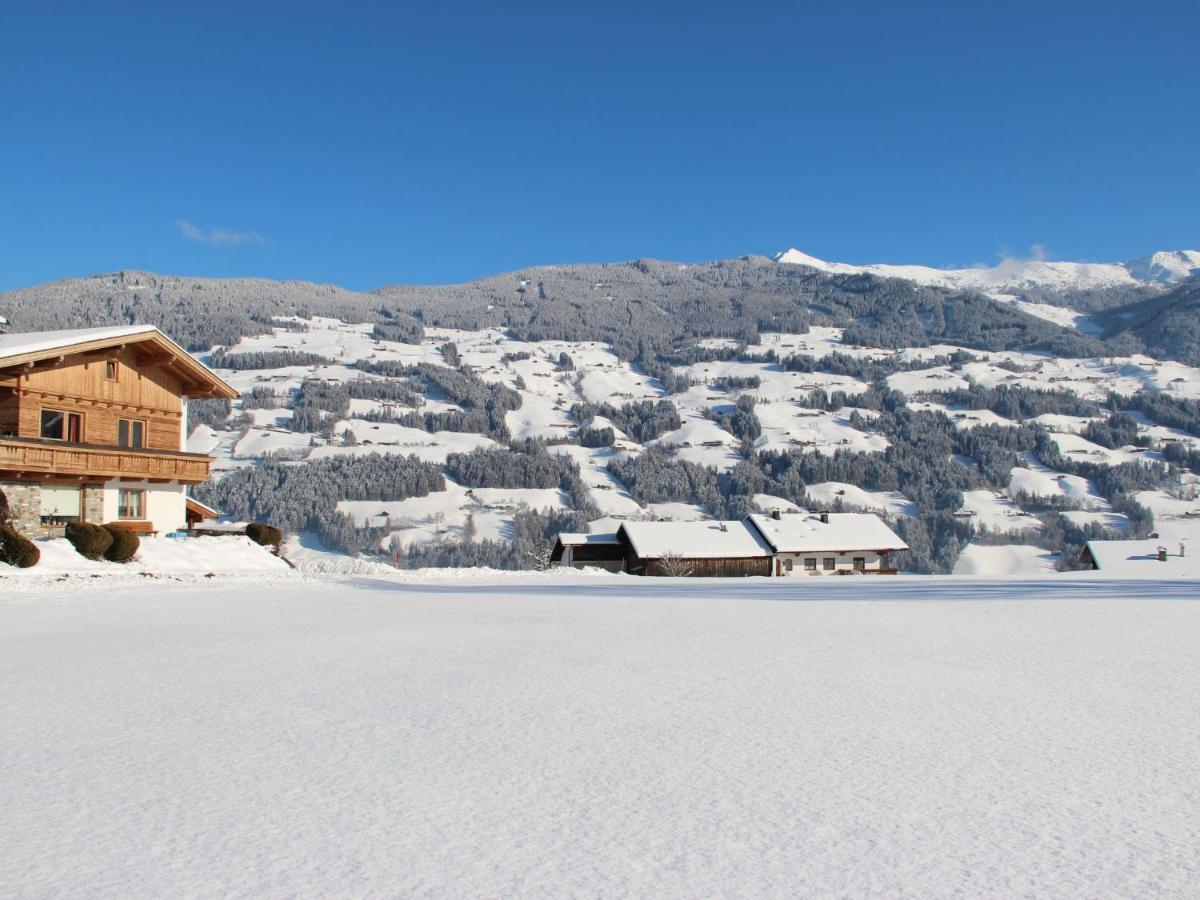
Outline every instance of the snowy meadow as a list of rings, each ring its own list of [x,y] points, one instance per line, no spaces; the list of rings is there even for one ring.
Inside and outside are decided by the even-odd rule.
[[[1200,878],[1200,604],[1194,582],[992,581],[945,578],[831,579],[813,583],[476,574],[469,578],[311,577],[255,581],[5,583],[0,609],[0,892],[9,897],[294,896],[947,896],[1188,896]]]

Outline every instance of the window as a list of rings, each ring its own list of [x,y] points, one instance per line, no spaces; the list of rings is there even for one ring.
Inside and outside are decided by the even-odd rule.
[[[793,560],[790,558],[783,560],[783,565],[785,570],[789,573],[793,571]]]
[[[144,448],[144,422],[140,420],[134,420],[120,419],[118,427],[118,443],[121,448]]]
[[[46,484],[41,489],[41,522],[45,525],[63,525],[80,520],[82,507],[81,488],[73,485],[65,486]]]
[[[816,571],[817,566],[817,562],[816,558],[806,558],[804,561],[804,566],[806,571]]]
[[[823,569],[826,571],[831,571],[836,569],[836,558],[830,557],[823,558]]]
[[[135,490],[121,489],[118,493],[118,519],[143,519],[145,510],[145,490]]]
[[[107,360],[105,364],[105,379],[111,381],[116,381],[118,378],[118,368],[116,360]]]
[[[82,439],[82,415],[55,410],[43,409],[41,413],[41,426],[40,435],[44,438],[79,443]]]
[[[865,564],[866,562],[865,558],[861,557],[854,557],[853,560],[853,569],[860,571],[865,570],[866,566]]]

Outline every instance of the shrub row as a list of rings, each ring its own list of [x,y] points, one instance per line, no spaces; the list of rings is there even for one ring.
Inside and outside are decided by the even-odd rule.
[[[110,561],[122,563],[127,562],[133,558],[140,546],[140,540],[136,534],[128,529],[118,525],[99,525],[87,523],[71,523],[66,526],[65,536],[80,554],[92,560],[106,559]]]

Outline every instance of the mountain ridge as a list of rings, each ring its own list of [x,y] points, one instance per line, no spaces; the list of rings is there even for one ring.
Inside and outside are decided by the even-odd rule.
[[[986,291],[1037,288],[1065,291],[1140,286],[1168,286],[1176,284],[1200,272],[1200,250],[1160,251],[1125,262],[1111,263],[1007,259],[996,265],[945,269],[921,265],[876,263],[860,265],[826,261],[791,247],[772,257],[778,263],[804,266],[833,274],[866,274],[907,280],[926,285]]]

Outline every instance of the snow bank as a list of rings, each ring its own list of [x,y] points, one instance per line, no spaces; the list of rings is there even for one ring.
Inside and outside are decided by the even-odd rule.
[[[39,564],[26,570],[0,565],[0,579],[19,581],[39,581],[67,576],[118,578],[133,576],[184,576],[233,575],[275,576],[291,572],[286,562],[244,535],[183,538],[142,537],[138,554],[127,564],[90,560],[80,555],[65,538],[35,540],[41,554]]]

